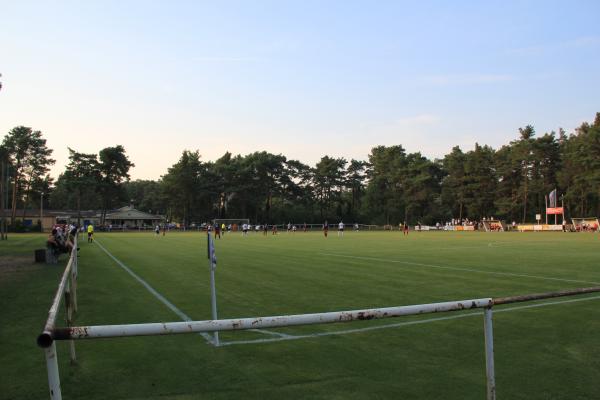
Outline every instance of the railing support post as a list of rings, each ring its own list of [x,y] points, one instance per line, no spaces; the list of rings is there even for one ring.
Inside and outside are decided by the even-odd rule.
[[[72,254],[74,253],[73,264],[73,268],[71,274],[73,309],[76,314],[78,309],[77,302],[77,289],[78,267],[78,239],[76,233],[74,241],[74,248]]]
[[[45,348],[45,352],[47,369],[50,398],[52,400],[62,400],[58,364],[57,360],[56,343],[53,341],[50,347]]]
[[[65,296],[65,302],[66,312],[65,314],[67,326],[70,327],[73,325],[73,309],[72,304],[73,306],[72,300],[73,301],[71,294],[71,286],[68,281],[67,285],[64,296]],[[74,340],[69,340],[70,360],[71,364],[76,364],[76,356]]]
[[[217,304],[216,293],[215,276],[214,265],[211,264],[210,274],[211,294],[211,307],[213,321],[218,319],[217,312]],[[219,332],[215,331],[213,334],[214,340],[214,345],[218,347],[220,345],[219,336]]]
[[[487,400],[495,400],[496,398],[495,372],[494,367],[493,333],[492,314],[492,307],[490,306],[484,308],[484,324],[485,346],[486,365],[487,387]]]

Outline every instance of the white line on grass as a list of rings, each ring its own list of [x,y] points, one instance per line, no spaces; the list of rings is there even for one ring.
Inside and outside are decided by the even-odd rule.
[[[594,285],[600,285],[600,283],[596,282],[550,277],[525,274],[512,273],[508,272],[489,271],[458,267],[445,266],[406,261],[385,259],[372,257],[354,256],[330,253],[321,253],[321,255],[355,259],[388,263],[393,263],[440,269],[470,272],[494,275],[519,277],[545,280],[576,283],[582,283]]]
[[[192,319],[169,301],[144,280],[136,274],[128,267],[114,256],[96,240],[93,242],[98,245],[105,253],[123,269],[146,288],[147,290],[172,311],[184,321],[192,321]],[[214,345],[212,338],[209,334],[205,333],[200,333],[201,336],[204,337],[209,344]]]
[[[292,338],[295,336],[277,332],[267,330],[259,329],[252,329],[248,331],[251,331],[261,333],[269,335],[276,336],[284,338]]]
[[[433,322],[463,318],[477,316],[481,316],[483,312],[469,312],[448,316],[424,319],[370,327],[343,330],[331,332],[324,332],[301,335],[297,335],[286,338],[276,338],[248,340],[221,342],[221,346],[235,345],[254,344],[276,342],[290,340],[307,339],[326,336],[341,335],[356,333],[361,333],[369,331],[387,329],[413,325],[424,324]],[[493,310],[494,314],[548,306],[594,300],[600,299],[600,296],[593,296],[584,298],[563,300],[541,303],[496,309]]]
[[[169,301],[149,284],[113,255],[103,246],[96,240],[94,242],[114,261],[147,289],[153,295],[184,321],[193,321],[193,319],[191,318]],[[274,336],[287,338],[292,336],[286,334],[258,329],[254,329],[253,331]],[[204,333],[200,333],[210,344],[214,344],[211,335]]]

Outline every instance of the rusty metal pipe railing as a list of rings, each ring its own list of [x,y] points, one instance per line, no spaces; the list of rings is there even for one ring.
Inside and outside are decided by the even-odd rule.
[[[178,334],[201,332],[214,332],[230,330],[237,330],[281,327],[285,326],[343,322],[362,319],[375,319],[434,312],[453,311],[468,308],[480,308],[515,303],[600,292],[600,287],[589,287],[559,291],[488,299],[464,300],[455,302],[437,303],[426,305],[403,306],[378,309],[358,310],[313,314],[307,314],[219,320],[156,323],[55,328],[47,324],[42,335],[49,334],[41,340],[38,337],[38,344],[42,347],[49,347],[53,340],[67,340],[100,337],[115,337]],[[432,306],[427,309],[423,306]]]
[[[387,318],[430,313],[455,311],[488,307],[492,305],[492,298],[476,299],[448,302],[384,308],[321,313],[234,319],[136,324],[56,328],[53,332],[52,338],[56,340],[63,340],[120,337],[179,334],[272,328],[291,326],[334,323]]]
[[[76,235],[74,239],[74,247],[70,254],[69,260],[61,278],[59,285],[48,314],[48,317],[42,332],[37,338],[37,342],[40,347],[49,347],[53,339],[53,334],[55,327],[57,317],[62,299],[66,292],[67,291],[71,292],[70,285],[73,291],[71,299],[69,300],[72,304],[67,304],[67,312],[76,302],[76,295],[77,263],[77,248],[78,244]]]
[[[50,346],[52,343],[56,320],[58,314],[61,301],[66,289],[70,274],[73,267],[73,256],[71,256],[64,271],[60,281],[59,286],[49,311],[47,320],[43,329],[42,333],[38,336],[37,341],[38,345],[45,348]]]
[[[487,386],[486,394],[487,400],[495,400],[496,396],[493,339],[492,306],[600,292],[600,287],[591,287],[525,295],[493,298],[488,298],[384,308],[321,313],[234,319],[116,325],[68,327],[58,329],[54,326],[61,297],[66,288],[69,270],[72,260],[69,261],[57,292],[44,331],[38,338],[38,345],[46,349],[50,392],[52,399],[61,399],[60,384],[56,359],[55,340],[68,340],[136,336],[182,334],[188,333],[228,331],[332,323],[388,318],[404,316],[482,308],[484,317],[485,350]]]
[[[70,326],[72,322],[73,307],[76,290],[77,268],[77,235],[75,235],[73,246],[70,256],[62,276],[48,315],[44,329],[37,339],[37,344],[45,348],[45,352],[48,378],[50,398],[53,400],[62,400],[56,347],[53,336],[56,329],[55,325],[62,297],[65,296],[66,316],[66,323]],[[70,352],[71,362],[75,363],[75,352],[74,341],[70,342]]]
[[[494,298],[492,303],[495,305],[501,305],[508,304],[531,301],[548,299],[552,298],[570,296],[577,295],[600,292],[600,285],[595,287],[581,288],[549,292],[514,296]]]

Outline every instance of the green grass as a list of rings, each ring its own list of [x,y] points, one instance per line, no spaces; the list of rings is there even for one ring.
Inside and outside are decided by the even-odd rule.
[[[238,344],[215,348],[196,335],[85,340],[76,342],[78,363],[71,367],[66,343],[58,342],[62,390],[64,399],[222,399],[235,398],[270,399],[399,399],[485,399],[485,369],[482,315],[352,333],[265,343]],[[400,232],[347,232],[342,240],[334,232],[325,240],[320,233],[281,234],[273,236],[229,234],[216,243],[219,264],[216,271],[219,317],[226,318],[308,313],[512,295],[600,285],[600,236],[592,234],[431,232],[413,233],[404,238]],[[591,300],[500,312],[515,306],[495,307],[494,328],[497,389],[499,399],[594,399],[600,394],[600,298]],[[64,265],[34,267],[24,260],[24,268],[0,272],[2,311],[0,350],[2,399],[36,399],[48,397],[43,351],[35,345]],[[210,319],[210,299],[205,237],[199,233],[171,234],[159,238],[150,233],[97,233],[97,241],[185,313],[196,320]],[[106,255],[97,245],[83,242],[80,255],[77,325],[87,325],[175,321],[179,318]],[[371,327],[462,314],[452,313],[395,319],[276,329],[283,334],[305,335]],[[45,240],[40,235],[13,235],[8,242],[0,242],[0,258],[29,254]],[[222,332],[221,339],[226,342],[253,340],[272,337],[258,332]]]

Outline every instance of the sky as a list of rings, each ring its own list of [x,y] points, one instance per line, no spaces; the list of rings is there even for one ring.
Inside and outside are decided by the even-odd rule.
[[[409,152],[420,152],[430,158],[443,157],[454,145],[470,151],[476,142],[497,148],[518,137],[518,128],[531,124],[539,135],[562,127],[569,132],[600,111],[600,30],[598,1],[259,1],[64,1],[44,2],[0,0],[0,139],[14,126],[24,125],[42,131],[57,161],[51,172],[57,178],[68,161],[67,146],[79,152],[96,153],[103,148],[122,144],[136,167],[130,172],[133,179],[159,179],[179,158],[183,150],[198,150],[205,161],[216,160],[227,151],[242,154],[265,150],[313,165],[324,155],[365,160],[374,145],[401,145]]]

